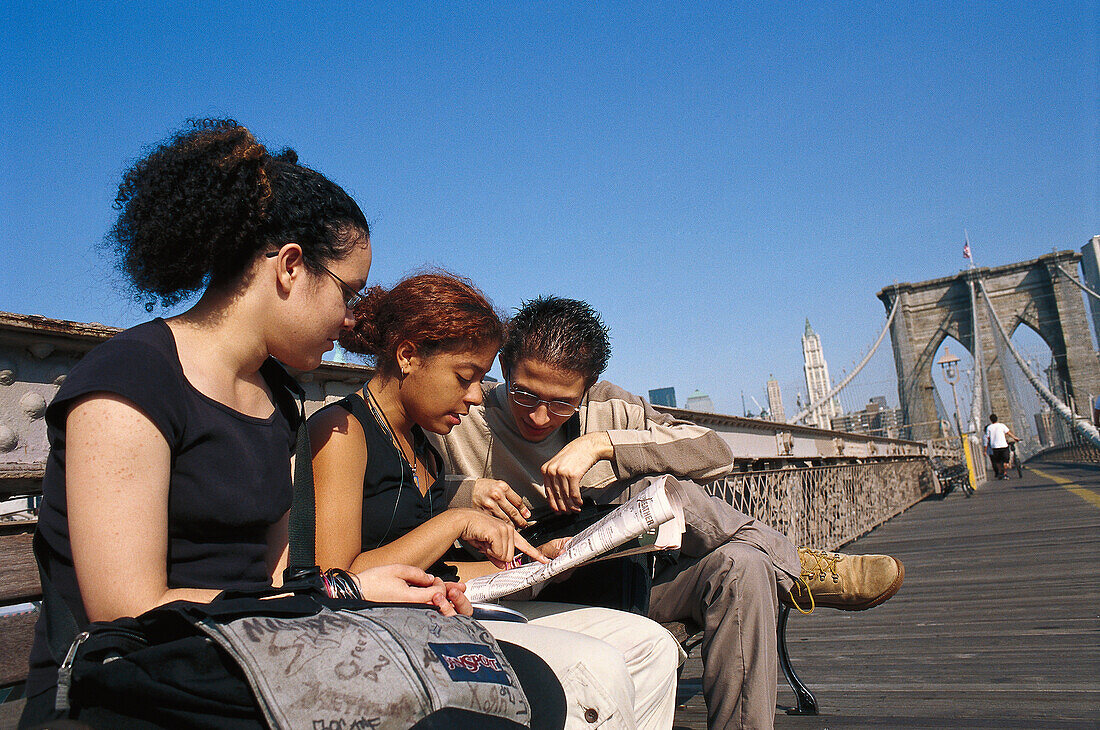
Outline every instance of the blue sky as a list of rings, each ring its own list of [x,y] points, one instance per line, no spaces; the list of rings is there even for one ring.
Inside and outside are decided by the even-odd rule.
[[[800,337],[807,316],[821,336],[834,378],[858,361],[886,319],[875,293],[887,284],[946,276],[960,269],[964,227],[980,265],[1004,264],[1060,249],[1078,249],[1100,231],[1100,5],[1096,3],[605,3],[373,4],[222,3],[6,3],[0,52],[6,79],[0,90],[0,240],[9,253],[0,275],[0,310],[127,326],[149,317],[127,293],[100,244],[113,219],[111,204],[120,174],[142,151],[194,116],[233,116],[271,147],[294,146],[302,159],[349,189],[373,223],[374,282],[386,284],[426,264],[471,276],[503,309],[548,292],[588,299],[605,314],[616,348],[607,377],[635,391],[674,385],[681,402],[697,387],[710,394],[719,411],[741,412],[741,391],[761,399],[770,373],[780,379],[789,415],[802,381]],[[870,365],[855,406],[880,391],[897,402],[886,347]]]

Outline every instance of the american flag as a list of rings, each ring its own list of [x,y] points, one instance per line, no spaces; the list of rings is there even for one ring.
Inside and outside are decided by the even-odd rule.
[[[964,243],[963,252],[963,256],[968,259],[972,259],[970,247],[968,241]]]

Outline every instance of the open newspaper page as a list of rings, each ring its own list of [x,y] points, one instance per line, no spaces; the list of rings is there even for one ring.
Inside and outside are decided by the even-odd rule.
[[[672,518],[613,549],[593,559],[588,562],[596,562],[650,552],[668,550],[676,550],[680,549],[685,526],[681,510]]]
[[[630,549],[620,554],[628,554],[655,549],[677,547],[684,528],[683,510],[677,498],[667,487],[668,476],[654,480],[649,486],[600,520],[571,538],[565,550],[547,564],[532,563],[467,581],[466,597],[473,603],[492,601],[543,582],[561,573],[592,561],[666,523],[674,523],[662,533],[659,529],[651,544]]]

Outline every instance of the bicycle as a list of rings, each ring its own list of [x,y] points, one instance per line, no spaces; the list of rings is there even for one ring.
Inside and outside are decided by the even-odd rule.
[[[968,475],[965,471],[957,480],[960,488],[966,498],[970,498],[975,492],[974,488],[971,486]]]
[[[969,470],[963,465],[960,483],[961,488],[966,498],[969,498],[976,492],[970,481]]]
[[[1018,476],[1021,480],[1023,476],[1023,469],[1016,450],[1016,441],[1009,444],[1010,455],[1009,462],[1005,464],[1005,472],[1014,465]]]

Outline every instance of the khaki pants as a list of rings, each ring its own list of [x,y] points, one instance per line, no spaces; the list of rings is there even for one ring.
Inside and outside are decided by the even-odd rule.
[[[653,585],[649,615],[655,622],[690,619],[705,628],[701,647],[703,664],[703,690],[710,728],[773,728],[777,693],[777,639],[778,591],[790,588],[801,569],[796,547],[780,533],[736,510],[727,503],[709,495],[699,484],[679,480],[676,487],[684,509],[687,530],[678,559],[659,562]]]

